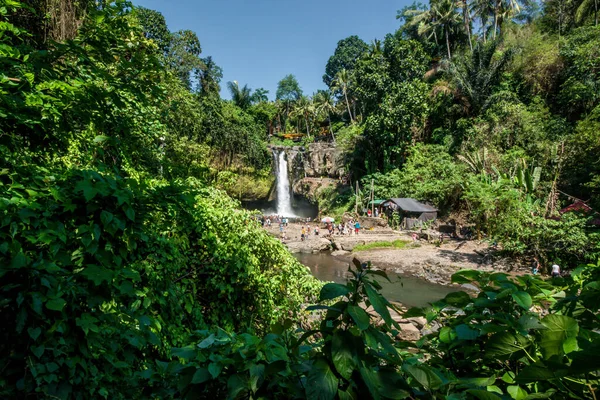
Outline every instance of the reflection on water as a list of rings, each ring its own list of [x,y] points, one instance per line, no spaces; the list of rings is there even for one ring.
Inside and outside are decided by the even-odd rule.
[[[423,307],[444,297],[449,293],[459,290],[459,289],[431,283],[419,278],[409,276],[405,276],[394,273],[388,273],[391,283],[379,276],[374,276],[382,286],[382,293],[388,300],[399,302],[407,306]],[[339,283],[345,283],[348,278],[348,267],[349,263],[340,260],[328,254],[309,254],[299,253],[294,255],[300,262],[309,267],[314,276],[323,281],[331,281]]]

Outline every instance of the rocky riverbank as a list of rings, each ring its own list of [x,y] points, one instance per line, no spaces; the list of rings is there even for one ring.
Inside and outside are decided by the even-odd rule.
[[[375,266],[383,270],[421,278],[433,283],[449,285],[452,274],[462,269],[472,269],[484,271],[501,271],[517,274],[521,274],[527,271],[512,268],[513,264],[508,260],[490,265],[484,255],[490,251],[488,244],[474,241],[466,241],[448,240],[441,244],[430,243],[425,240],[414,240],[408,232],[399,232],[391,229],[374,226],[371,230],[365,230],[357,235],[323,235],[326,231],[321,228],[321,235],[317,236],[313,235],[315,224],[290,223],[285,229],[286,238],[284,242],[291,252],[317,253],[322,252],[330,252],[332,256],[350,262],[354,256],[363,262],[369,261]],[[357,245],[365,245],[375,242],[392,242],[398,240],[408,242],[404,248],[377,248],[359,251],[354,250]],[[310,234],[306,240],[301,241],[301,232],[302,226],[310,226]],[[275,236],[280,237],[279,227],[274,225],[267,230]]]

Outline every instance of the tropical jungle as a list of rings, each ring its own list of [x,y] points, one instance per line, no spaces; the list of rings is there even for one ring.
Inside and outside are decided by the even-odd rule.
[[[355,35],[340,39],[332,56],[324,61],[323,90],[307,95],[293,73],[281,77],[272,101],[267,90],[236,81],[222,82],[223,70],[201,47],[202,39],[192,30],[170,31],[162,13],[121,0],[0,0],[0,397],[8,399],[205,399],[597,399],[600,381],[600,135],[600,35],[598,0],[432,0],[397,10],[398,30],[369,43]],[[266,197],[274,183],[272,146],[305,146],[326,142],[344,152],[347,189],[324,191],[315,201],[334,215],[353,211],[357,201],[354,186],[373,186],[374,198],[413,198],[432,203],[442,214],[472,224],[475,236],[495,243],[517,264],[536,258],[544,265],[559,263],[567,273],[557,277],[464,269],[454,274],[451,282],[472,289],[453,292],[428,306],[401,310],[380,293],[384,272],[359,259],[348,265],[351,277],[345,284],[319,282],[239,201]],[[390,313],[401,312],[405,318],[422,318],[437,328],[415,341],[397,339],[401,327]],[[221,98],[222,87],[230,93],[231,99]]]

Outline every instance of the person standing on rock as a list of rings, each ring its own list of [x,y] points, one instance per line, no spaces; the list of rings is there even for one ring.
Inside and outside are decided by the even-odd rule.
[[[318,236],[319,234],[319,227],[317,226],[315,226],[314,232],[315,236]]]
[[[556,277],[560,276],[560,266],[556,263],[552,265],[552,270],[551,275],[552,277]]]
[[[355,230],[355,235],[358,235],[359,233],[360,228],[360,224],[357,220],[354,226]]]
[[[537,275],[539,271],[540,264],[538,258],[536,257],[534,257],[532,263],[532,273],[533,275]]]
[[[371,211],[369,208],[367,211],[367,215],[370,219],[371,215]]]

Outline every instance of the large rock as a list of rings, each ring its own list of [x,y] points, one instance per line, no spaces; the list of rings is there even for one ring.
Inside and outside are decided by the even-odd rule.
[[[407,318],[408,322],[416,326],[417,328],[422,329],[427,324],[427,320],[423,317],[409,317],[411,318]]]
[[[417,327],[410,323],[399,323],[400,331],[396,337],[398,339],[405,341],[411,341],[413,342],[419,340],[421,337],[421,333]]]
[[[329,143],[311,143],[307,147],[295,146],[291,147],[279,146],[270,146],[272,149],[285,151],[287,157],[289,173],[294,182],[302,178],[311,177],[327,177],[337,179],[341,178],[346,173],[344,165],[345,154],[333,144]]]

